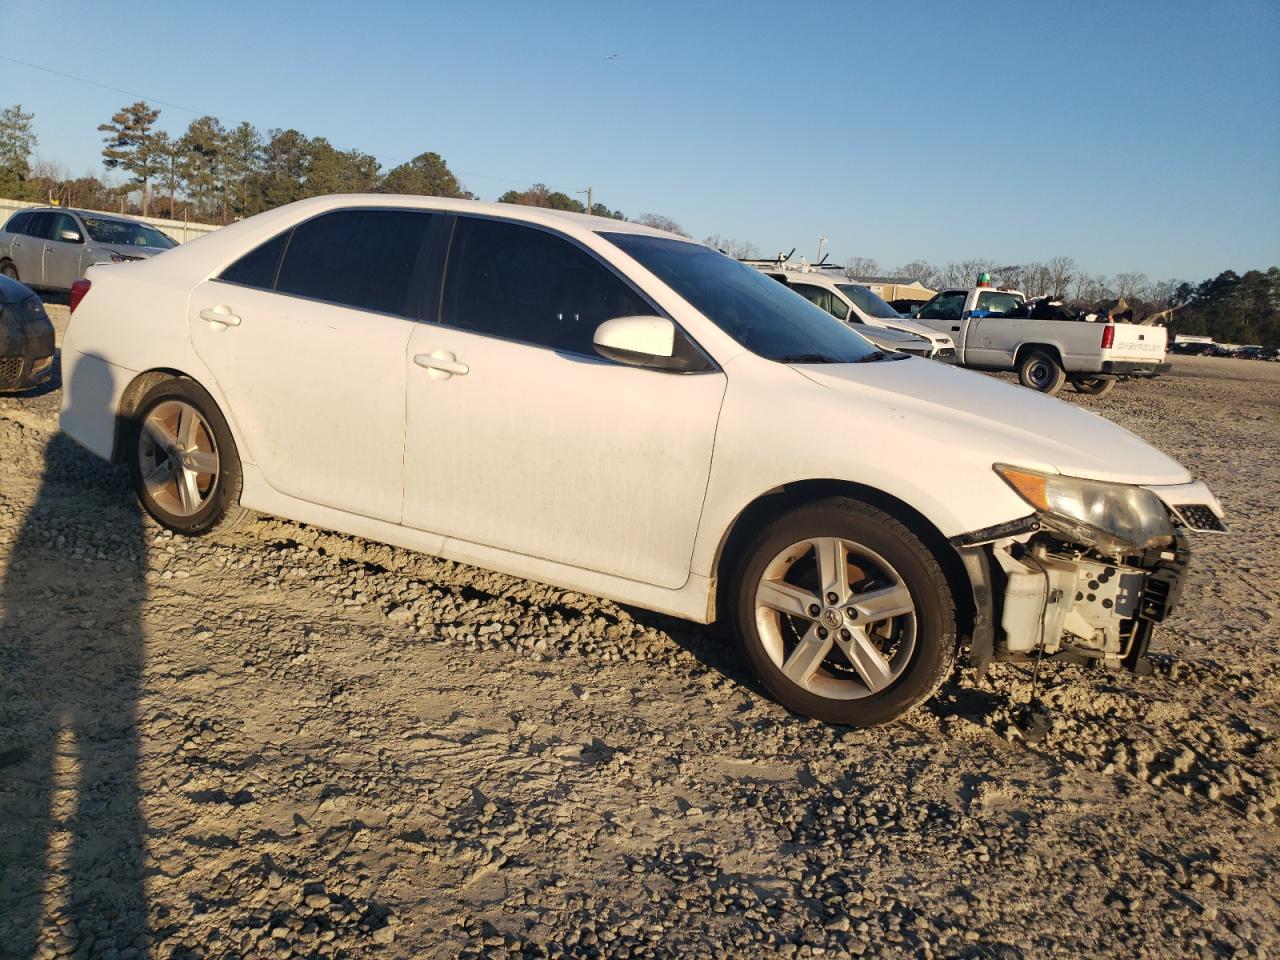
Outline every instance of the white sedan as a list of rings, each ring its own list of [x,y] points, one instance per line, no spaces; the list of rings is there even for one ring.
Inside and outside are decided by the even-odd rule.
[[[766,689],[791,710],[832,722],[865,725],[889,721],[933,694],[962,649],[979,672],[993,659],[1068,656],[1142,669],[1152,627],[1176,600],[1187,562],[1184,529],[1221,529],[1221,507],[1179,464],[1101,417],[977,374],[881,350],[770,278],[707,247],[635,224],[518,206],[383,195],[312,198],[254,217],[143,262],[93,268],[72,293],[74,316],[64,343],[64,431],[101,457],[128,462],[142,505],[162,525],[181,534],[204,535],[253,509],[704,622],[729,621]]]

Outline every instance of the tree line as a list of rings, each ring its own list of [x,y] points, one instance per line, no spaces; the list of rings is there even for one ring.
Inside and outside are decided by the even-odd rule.
[[[225,224],[306,197],[335,193],[377,192],[473,198],[439,153],[427,151],[384,170],[378,158],[357,149],[340,150],[322,136],[309,137],[295,129],[269,129],[265,134],[246,121],[230,127],[208,114],[191,121],[179,136],[158,128],[161,111],[140,100],[120,109],[98,128],[103,135],[103,165],[124,175],[122,184],[110,185],[93,176],[73,177],[64,167],[32,160],[37,142],[33,115],[16,105],[0,110],[0,197],[57,203]],[[935,264],[919,259],[885,271],[874,258],[854,257],[845,262],[845,274],[854,280],[886,275],[919,281],[931,289],[971,285],[981,273],[988,273],[996,284],[1021,289],[1030,296],[1050,295],[1077,306],[1091,307],[1104,300],[1124,299],[1141,315],[1174,308],[1172,327],[1176,332],[1208,334],[1222,341],[1280,345],[1280,270],[1224,272],[1197,285],[1177,280],[1153,281],[1140,272],[1096,275],[1083,271],[1071,257],[1061,256],[1042,262],[1010,264],[979,258]],[[585,204],[570,194],[537,182],[524,190],[507,190],[497,201],[587,213]],[[669,216],[647,213],[634,218],[594,201],[590,214],[638,222],[686,236],[690,235]],[[756,245],[716,234],[702,242],[736,258],[759,258]]]

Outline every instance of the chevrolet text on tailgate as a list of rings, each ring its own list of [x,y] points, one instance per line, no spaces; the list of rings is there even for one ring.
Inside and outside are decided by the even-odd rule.
[[[1188,564],[1187,531],[1223,529],[1218,501],[1180,465],[1105,418],[966,370],[882,350],[771,278],[697,243],[634,224],[506,204],[381,195],[313,198],[242,221],[144,262],[92,268],[72,292],[74,314],[65,340],[63,429],[95,454],[128,463],[141,504],[162,525],[180,534],[205,535],[254,509],[702,622],[727,621],[766,689],[789,709],[831,722],[865,725],[887,722],[932,695],[962,651],[976,667],[1043,654],[1142,670],[1153,628],[1176,603]]]
[[[995,289],[986,283],[975,287],[940,291],[917,312],[916,321],[953,336],[959,364],[989,370],[1016,370],[1023,385],[1053,395],[1068,381],[1081,393],[1100,395],[1113,389],[1117,375],[1150,376],[1169,369],[1164,362],[1168,331],[1162,326],[1027,317],[1024,296],[1019,290]]]

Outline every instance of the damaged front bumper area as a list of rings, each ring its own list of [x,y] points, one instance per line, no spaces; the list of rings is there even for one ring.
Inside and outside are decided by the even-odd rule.
[[[991,661],[1023,661],[1042,657],[1052,660],[1099,663],[1145,675],[1151,668],[1146,656],[1155,625],[1165,620],[1180,600],[1190,556],[1187,532],[1225,532],[1220,505],[1202,483],[1150,488],[1169,512],[1169,536],[1141,547],[1123,547],[1104,534],[1093,538],[1084,527],[1041,512],[996,527],[955,538],[952,542],[973,583],[975,613],[969,660],[980,679]]]
[[[1180,599],[1190,554],[1185,535],[1177,530],[1168,545],[1121,558],[1101,557],[1082,545],[1063,542],[1050,531],[1041,531],[1024,541],[992,545],[994,592],[1000,599],[995,615],[994,659],[1022,661],[1041,654],[1046,658],[1079,662],[1096,661],[1110,667],[1124,667],[1142,675],[1151,671],[1146,656],[1154,625],[1164,620]]]

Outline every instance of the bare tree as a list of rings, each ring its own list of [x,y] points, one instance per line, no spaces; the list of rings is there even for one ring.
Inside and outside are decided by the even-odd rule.
[[[1066,298],[1068,290],[1078,271],[1078,267],[1073,258],[1066,256],[1057,256],[1050,259],[1045,265],[1047,271],[1045,292],[1057,298]]]
[[[891,275],[897,278],[917,281],[927,288],[935,288],[941,285],[941,279],[940,272],[936,266],[924,260],[915,260],[901,266],[892,271]]]
[[[704,238],[703,243],[735,259],[756,259],[760,257],[759,249],[752,243],[731,238],[723,237],[717,234]]]
[[[1145,295],[1150,282],[1146,275],[1140,272],[1117,273],[1114,278],[1114,286],[1117,296],[1128,301],[1132,301],[1145,299]]]
[[[968,260],[950,262],[942,268],[939,278],[942,286],[955,287],[968,287],[974,285],[981,273],[994,274],[999,266],[992,260],[984,258],[973,258]]]
[[[857,256],[849,258],[845,263],[844,270],[846,277],[850,279],[864,279],[880,276],[880,266],[875,258]]]
[[[686,237],[691,236],[673,219],[662,214],[646,213],[636,218],[636,222],[657,229],[677,234]]]

